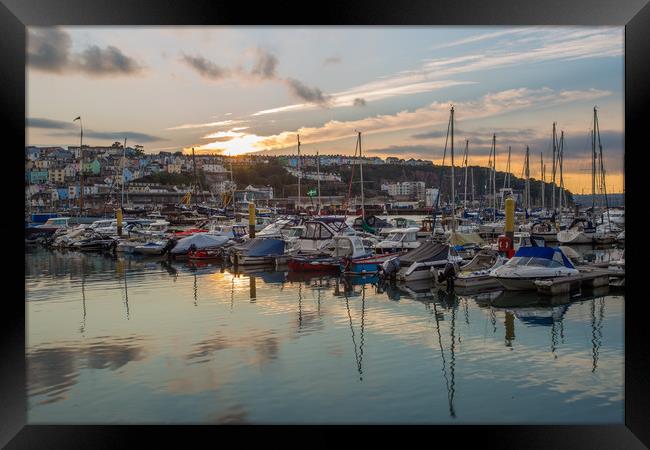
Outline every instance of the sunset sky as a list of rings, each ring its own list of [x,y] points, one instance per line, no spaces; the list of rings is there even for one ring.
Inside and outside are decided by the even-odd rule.
[[[469,164],[486,166],[493,132],[497,137],[497,170],[505,170],[508,146],[512,147],[512,172],[521,177],[525,146],[531,147],[531,176],[539,178],[542,152],[550,175],[552,122],[565,132],[565,187],[576,193],[591,193],[591,137],[593,107],[597,105],[609,192],[623,192],[624,80],[624,28],[618,27],[155,27],[29,27],[27,79],[27,145],[78,145],[79,125],[71,120],[81,115],[84,127],[84,144],[105,145],[128,138],[127,145],[142,144],[147,152],[190,150],[192,146],[199,152],[235,154],[254,152],[285,154],[296,153],[296,136],[299,132],[304,154],[354,154],[357,129],[363,133],[363,155],[442,160],[450,105],[456,106],[456,164],[460,166],[465,137],[469,140]]]

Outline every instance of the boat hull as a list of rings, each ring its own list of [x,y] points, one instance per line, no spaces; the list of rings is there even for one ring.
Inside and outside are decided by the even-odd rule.
[[[290,270],[300,272],[336,272],[340,271],[340,262],[329,261],[309,260],[302,260],[290,259],[287,263]]]
[[[594,239],[594,233],[577,232],[565,231],[560,231],[557,235],[557,241],[563,244],[588,244],[593,243]]]

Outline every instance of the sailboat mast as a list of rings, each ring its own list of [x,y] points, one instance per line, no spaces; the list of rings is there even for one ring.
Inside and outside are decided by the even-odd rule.
[[[319,153],[317,150],[316,154],[317,172],[317,177],[318,197],[318,215],[322,214],[321,213],[321,209],[322,205],[321,200],[320,176],[320,162]]]
[[[497,135],[493,134],[493,145],[492,176],[492,180],[493,202],[493,221],[496,221],[496,164],[496,136]]]
[[[596,165],[596,125],[597,117],[596,106],[593,110],[594,112],[594,118],[592,134],[592,215],[595,215],[595,187]]]
[[[464,164],[465,168],[464,175],[464,210],[467,210],[467,186],[468,164],[468,144],[469,142],[467,138],[466,142],[464,158]]]
[[[297,160],[298,176],[298,206],[297,210],[299,211],[300,206],[301,202],[301,168],[300,147],[300,142],[299,135],[297,135],[298,147],[297,152],[298,158],[297,156],[298,162]]]
[[[510,187],[510,154],[512,150],[512,146],[508,146],[508,161],[506,165],[506,173],[504,177],[503,178],[503,185],[504,189]]]
[[[594,127],[596,131],[598,139],[599,153],[600,167],[601,177],[602,191],[604,196],[604,200],[608,221],[608,228],[611,233],[611,225],[609,211],[607,193],[606,187],[605,172],[603,160],[602,144],[601,141],[598,120],[596,113]],[[597,108],[594,108],[595,113]]]
[[[363,170],[362,158],[361,141],[361,133],[362,132],[358,131],[358,137],[359,159],[360,178],[361,186],[361,200],[362,218],[365,219],[365,214],[364,193]]]
[[[471,168],[470,171],[471,183],[471,187],[472,203],[474,206],[475,198],[474,179],[473,176],[473,168]]]
[[[452,232],[455,232],[455,224],[456,220],[455,215],[455,187],[454,164],[454,108],[452,105],[451,110],[451,147],[450,145],[451,153],[451,192],[452,214]]]
[[[124,203],[124,186],[125,182],[124,173],[126,161],[126,155],[125,157],[127,139],[125,136],[123,151],[122,165],[121,188],[121,205],[119,206],[123,207]]]
[[[544,209],[544,187],[545,189],[544,180],[544,154],[543,152],[539,152],[539,163],[541,172],[542,184],[542,209]]]
[[[556,171],[556,122],[553,122],[552,143],[552,203],[551,207],[554,212],[556,208],[555,195]]]
[[[560,147],[558,159],[559,159],[560,171],[560,185],[559,194],[560,200],[560,225],[562,222],[562,200],[564,189],[564,177],[562,171],[562,167],[564,164],[564,129],[560,134]]]
[[[526,149],[525,164],[525,208],[527,211],[530,207],[530,180],[529,175],[530,177],[529,156],[529,148],[527,145]]]

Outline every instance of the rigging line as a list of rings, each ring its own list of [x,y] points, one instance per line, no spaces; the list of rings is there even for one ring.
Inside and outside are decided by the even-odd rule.
[[[349,304],[349,299],[346,293],[344,293],[346,303],[347,313],[348,314],[353,343],[355,356],[355,360],[357,367],[357,369],[360,375],[360,380],[362,380],[362,373],[359,356],[358,352],[355,338],[355,334],[353,326],[352,321]]]
[[[442,341],[440,329],[440,325],[438,315],[437,306],[435,302],[433,303],[434,309],[433,313],[436,322],[436,326],[438,337],[439,345],[441,353],[441,357],[443,362],[442,370],[444,379],[445,379],[447,390],[449,396],[449,391],[450,387],[449,385],[449,381],[446,370],[446,361],[443,347],[442,346]]]

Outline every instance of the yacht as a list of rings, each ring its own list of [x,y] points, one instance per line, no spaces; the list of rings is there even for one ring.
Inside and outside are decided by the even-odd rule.
[[[395,228],[390,231],[385,239],[374,246],[376,254],[381,254],[401,252],[412,250],[420,246],[421,242],[417,240],[417,235],[421,228],[416,226],[417,227],[399,228]]]
[[[594,238],[596,233],[596,229],[590,220],[583,218],[575,218],[567,229],[557,233],[557,240],[562,244],[582,244],[594,242]]]

